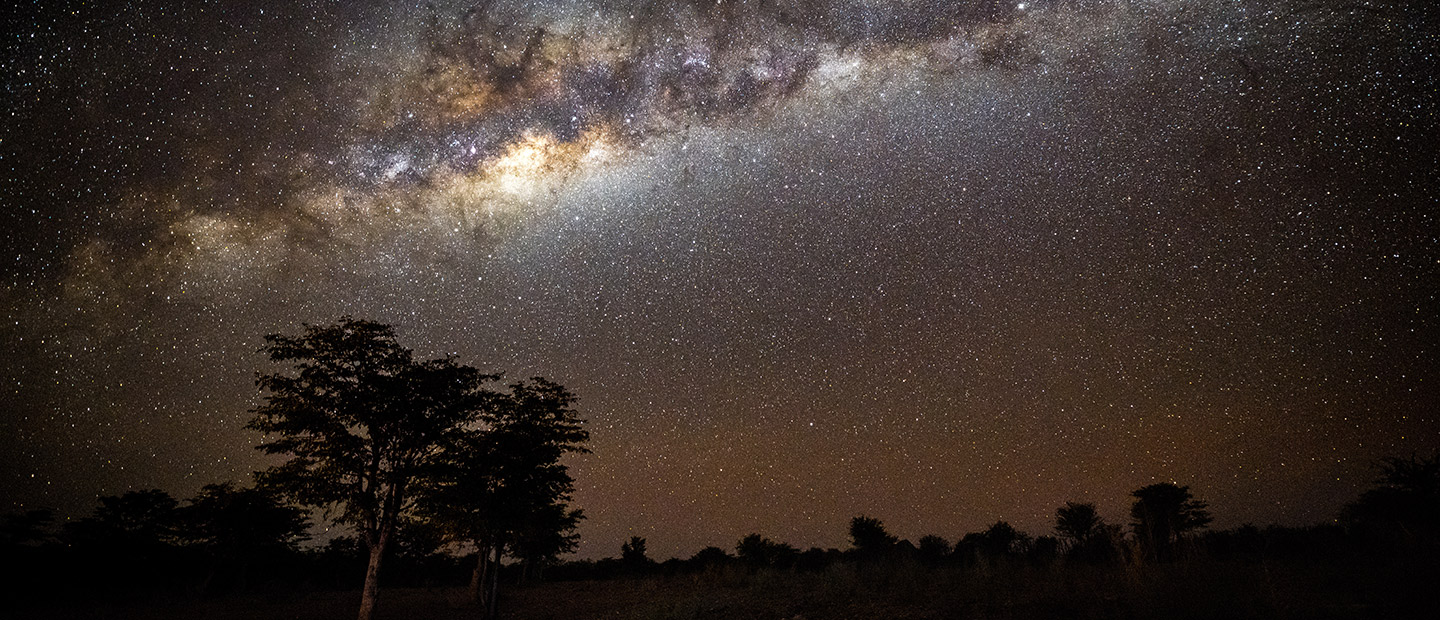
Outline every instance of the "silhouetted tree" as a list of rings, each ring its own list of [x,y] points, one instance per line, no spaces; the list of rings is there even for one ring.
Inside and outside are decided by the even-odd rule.
[[[178,502],[166,492],[155,489],[128,492],[119,496],[106,496],[99,498],[100,505],[91,516],[68,525],[67,529],[73,538],[86,542],[96,543],[111,547],[122,547],[132,552],[150,549],[173,542],[178,522]]]
[[[1028,535],[1015,529],[1012,525],[1002,520],[993,524],[982,533],[979,540],[979,551],[988,557],[997,558],[1013,553],[1023,552],[1030,539]]]
[[[227,482],[207,485],[179,511],[183,534],[189,544],[200,547],[211,557],[211,566],[198,589],[205,590],[222,564],[232,565],[236,573],[236,590],[244,590],[249,568],[257,559],[293,551],[293,545],[304,539],[308,521],[301,509],[281,503],[272,492],[255,488],[241,488]]]
[[[774,541],[757,534],[752,533],[741,539],[736,546],[737,557],[746,564],[752,567],[777,567],[784,568],[792,566],[799,554],[799,550],[788,544]]]
[[[849,531],[852,545],[858,554],[871,557],[889,552],[899,540],[887,531],[880,520],[862,515],[851,519]]]
[[[1155,560],[1168,561],[1174,558],[1174,547],[1184,534],[1205,527],[1212,519],[1207,510],[1207,504],[1192,497],[1187,486],[1179,486],[1169,483],[1158,483],[1141,488],[1131,493],[1136,499],[1131,509],[1132,527],[1141,545]]]
[[[532,564],[543,565],[573,548],[578,538],[573,533],[584,513],[568,507],[574,483],[561,459],[567,453],[588,452],[582,445],[589,437],[573,407],[575,399],[563,386],[539,377],[510,385],[510,394],[488,394],[480,425],[453,436],[444,449],[437,468],[419,496],[421,517],[445,532],[449,541],[474,545],[478,556],[470,583],[470,595],[492,615],[496,614],[499,562],[506,550],[523,562],[522,575]]]
[[[1073,547],[1083,547],[1102,529],[1104,522],[1099,516],[1094,503],[1085,503],[1067,502],[1064,506],[1057,509],[1055,531],[1062,537],[1071,541]]]
[[[378,593],[378,575],[386,549],[410,504],[412,485],[425,476],[443,441],[475,419],[488,394],[481,385],[492,377],[447,359],[416,362],[410,350],[400,345],[389,325],[345,317],[332,326],[306,326],[301,336],[267,335],[264,350],[272,361],[294,365],[295,374],[261,374],[256,383],[268,393],[248,427],[265,433],[268,439],[258,447],[267,453],[290,456],[288,461],[257,475],[262,485],[278,490],[302,504],[338,509],[338,520],[353,525],[369,551],[359,619],[371,619]]]
[[[1375,487],[1366,491],[1355,501],[1346,506],[1343,515],[1349,525],[1367,535],[1388,538],[1396,543],[1433,545],[1440,541],[1440,451],[1428,458],[1412,457],[1406,459],[1391,457],[1382,459],[1379,463],[1380,474]]]
[[[704,570],[714,567],[725,566],[735,559],[722,549],[713,546],[709,546],[702,549],[692,556],[688,561],[692,569],[697,570]]]
[[[1119,526],[1110,526],[1099,516],[1093,503],[1085,503],[1068,502],[1063,506],[1057,509],[1055,531],[1064,539],[1069,541],[1066,554],[1069,559],[1093,564],[1107,562],[1117,557],[1120,538]]]
[[[646,538],[634,536],[622,544],[620,560],[623,568],[632,573],[641,573],[647,570],[653,562],[646,554]]]
[[[962,536],[953,546],[951,557],[962,564],[969,565],[981,559],[983,555],[984,539],[983,533],[977,532],[970,532]]]
[[[584,513],[568,506],[573,490],[573,480],[560,460],[567,453],[589,453],[583,446],[589,435],[573,407],[576,398],[564,387],[539,376],[511,384],[509,398],[501,398],[488,437],[499,458],[498,499],[507,506],[508,518],[502,519],[499,539],[510,545],[514,556],[522,561],[522,575],[553,561],[561,554],[573,550],[578,542],[577,526]]]
[[[952,547],[950,543],[942,537],[934,535],[927,535],[920,538],[917,549],[919,559],[928,564],[936,564],[952,553]]]
[[[532,577],[538,580],[542,577],[544,569],[555,563],[560,555],[574,550],[578,544],[579,536],[576,530],[584,515],[582,510],[568,508],[564,503],[548,503],[539,507],[527,522],[512,532],[511,553],[521,561],[521,583]]]
[[[90,516],[64,525],[64,535],[83,558],[78,568],[82,574],[89,572],[82,580],[93,580],[96,586],[107,586],[117,592],[158,587],[175,575],[172,571],[177,548],[178,502],[165,491],[152,489],[128,492],[122,495],[100,497],[100,504]]]

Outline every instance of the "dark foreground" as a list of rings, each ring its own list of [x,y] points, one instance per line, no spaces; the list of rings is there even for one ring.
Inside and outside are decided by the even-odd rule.
[[[839,563],[820,572],[758,571],[729,567],[695,575],[542,584],[503,591],[502,617],[520,620],[591,618],[644,619],[712,619],[731,618],[782,619],[913,618],[1037,619],[1046,618],[1192,619],[1209,618],[1440,618],[1434,570],[1408,565],[1207,562],[1165,566],[1086,567],[1026,566],[927,569],[917,565],[881,567]],[[358,607],[358,593],[319,591],[257,594],[205,599],[175,598],[100,604],[73,603],[18,610],[17,618],[148,619],[165,618],[351,620]],[[474,619],[481,615],[457,590],[411,588],[382,591],[379,619]]]

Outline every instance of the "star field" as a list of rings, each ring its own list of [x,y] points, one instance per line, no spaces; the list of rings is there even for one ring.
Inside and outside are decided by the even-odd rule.
[[[1426,3],[1082,0],[943,2],[921,0],[316,2],[129,2],[110,11],[79,2],[29,4],[5,27],[0,163],[6,402],[0,436],[0,493],[7,511],[47,506],[80,515],[101,495],[159,486],[179,497],[266,466],[248,421],[264,336],[350,315],[396,324],[403,344],[514,378],[542,374],[573,390],[592,434],[591,454],[572,459],[584,557],[612,556],[629,535],[647,536],[652,557],[685,556],[753,532],[800,546],[843,546],[850,516],[874,515],[901,537],[958,536],[1002,519],[1040,535],[1064,501],[1095,501],[1106,518],[1123,523],[1131,489],[1174,480],[1208,501],[1219,525],[1328,522],[1374,478],[1373,459],[1440,449],[1435,356],[1440,337],[1435,10]]]

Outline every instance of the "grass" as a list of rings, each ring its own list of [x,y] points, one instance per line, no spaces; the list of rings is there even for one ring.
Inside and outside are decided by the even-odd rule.
[[[1331,562],[1246,563],[1199,560],[1182,564],[1097,567],[1010,565],[928,569],[911,563],[880,567],[838,563],[821,572],[751,571],[731,566],[695,575],[552,583],[502,590],[502,615],[518,620],[567,620],[581,618],[629,620],[692,619],[1018,619],[1320,619],[1440,617],[1429,583],[1434,573],[1401,566]],[[348,620],[357,614],[358,592],[265,592],[217,599],[148,599],[108,605],[55,605],[7,617],[38,619],[150,620],[155,618]],[[377,613],[380,619],[471,619],[479,617],[478,609],[464,601],[458,589],[412,589],[383,590]]]

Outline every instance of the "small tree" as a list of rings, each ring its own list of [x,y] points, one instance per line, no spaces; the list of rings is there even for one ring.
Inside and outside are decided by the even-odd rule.
[[[1056,510],[1056,518],[1055,531],[1059,536],[1072,542],[1072,547],[1083,547],[1098,534],[1104,524],[1093,503],[1086,503],[1066,502],[1066,504]]]
[[[865,556],[873,556],[886,553],[893,549],[899,539],[887,532],[880,520],[862,515],[852,518],[849,531],[853,547],[858,554]]]
[[[692,569],[707,569],[712,567],[723,566],[731,562],[734,558],[727,553],[722,549],[713,546],[709,546],[702,549],[692,556],[688,561]]]
[[[945,538],[934,535],[925,535],[918,540],[917,553],[921,561],[930,564],[936,564],[940,562],[951,553],[953,549],[951,545]]]
[[[303,510],[282,503],[271,493],[262,489],[238,487],[231,482],[206,485],[180,512],[183,535],[187,542],[203,549],[212,559],[211,565],[200,587],[203,591],[215,576],[221,564],[233,565],[236,573],[236,590],[244,590],[249,567],[257,560],[270,555],[292,551],[294,543],[304,539],[308,521]]]
[[[72,539],[85,546],[104,549],[137,559],[147,559],[174,543],[178,519],[178,502],[166,492],[156,489],[129,491],[119,496],[104,496],[99,498],[100,504],[91,516],[66,525],[67,532]]]
[[[1014,528],[1010,523],[1003,521],[998,521],[981,534],[979,540],[979,550],[984,554],[992,558],[1002,557],[1014,553],[1023,552],[1030,541],[1028,535]]]
[[[84,559],[75,567],[80,575],[90,571],[98,585],[106,585],[121,590],[152,587],[183,576],[173,571],[178,565],[177,545],[178,502],[165,491],[150,489],[99,498],[100,504],[89,517],[67,523],[63,527],[64,537]]]
[[[1356,500],[1345,507],[1343,517],[1350,526],[1367,535],[1380,537],[1399,545],[1413,547],[1440,544],[1440,451],[1428,458],[1413,457],[1406,459],[1391,457],[1383,459],[1378,464],[1380,475],[1373,488],[1366,491]]]
[[[1142,547],[1154,558],[1160,561],[1173,560],[1175,545],[1184,534],[1204,527],[1212,521],[1205,502],[1194,499],[1187,486],[1179,486],[1169,483],[1158,483],[1141,488],[1132,493],[1136,500],[1131,509],[1132,527]]]
[[[294,374],[261,374],[256,383],[268,393],[248,427],[265,433],[268,440],[257,447],[268,453],[289,456],[289,461],[258,474],[259,482],[303,504],[337,510],[339,521],[355,527],[369,554],[358,619],[371,619],[378,594],[380,564],[403,516],[410,508],[412,487],[428,473],[443,442],[476,418],[488,392],[481,387],[491,377],[446,358],[417,363],[410,350],[398,344],[391,326],[347,317],[330,326],[310,326],[299,336],[267,335],[264,350],[272,361],[294,365]]]
[[[1072,560],[1090,563],[1101,563],[1113,559],[1117,553],[1117,544],[1121,537],[1120,526],[1107,524],[1099,515],[1092,503],[1067,502],[1064,506],[1057,509],[1055,530],[1060,537],[1068,542],[1067,557]]]
[[[787,567],[793,565],[799,554],[799,550],[789,544],[777,542],[753,532],[741,539],[736,545],[736,555],[741,561],[753,568],[770,567]]]
[[[638,574],[648,569],[652,563],[646,552],[646,538],[634,536],[622,544],[620,562],[625,569]]]

